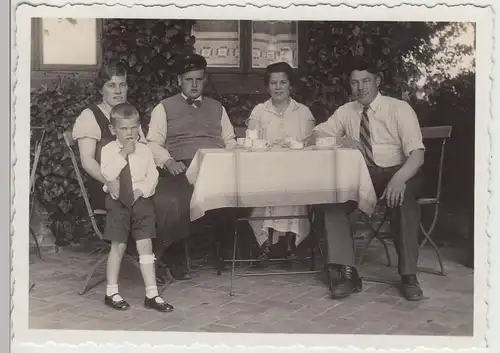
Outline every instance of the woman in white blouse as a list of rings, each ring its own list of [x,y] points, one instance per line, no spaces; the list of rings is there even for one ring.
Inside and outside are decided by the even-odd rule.
[[[265,102],[257,105],[251,113],[249,120],[249,129],[252,125],[259,128],[260,136],[272,145],[279,145],[283,146],[290,140],[303,141],[310,136],[315,125],[315,120],[309,108],[291,98],[293,71],[292,67],[284,61],[270,65],[266,68],[264,80],[270,94],[271,98]],[[280,236],[287,236],[288,255],[292,254],[295,247],[299,245],[309,234],[310,225],[307,219],[292,218],[292,219],[250,221],[250,225],[261,248],[260,259],[268,259],[271,245],[277,243]],[[252,217],[287,216],[303,215],[307,213],[306,206],[282,206],[278,207],[259,207],[252,210]]]
[[[116,105],[127,101],[127,92],[128,90],[126,69],[120,64],[110,64],[104,66],[99,70],[95,85],[102,96],[102,101],[96,104],[92,104],[82,112],[75,122],[72,133],[72,137],[78,144],[79,153],[83,169],[92,177],[87,182],[87,188],[90,196],[93,209],[105,209],[105,194],[103,190],[103,186],[106,182],[100,171],[100,153],[103,146],[114,139],[109,129],[109,114],[112,108]],[[139,129],[140,141],[146,142],[143,131]],[[111,184],[107,186],[111,193],[118,193]]]
[[[101,173],[100,162],[101,150],[106,144],[115,139],[109,128],[110,122],[110,118],[109,113],[114,106],[127,101],[127,94],[128,90],[126,69],[120,64],[110,64],[104,66],[99,70],[95,85],[102,97],[102,101],[98,103],[92,104],[81,113],[76,120],[72,132],[72,137],[78,144],[78,149],[82,167],[90,176],[86,183],[86,187],[89,194],[92,207],[94,210],[99,209],[105,210],[105,193],[103,189],[105,183],[110,193],[118,196],[118,190],[116,190],[114,184],[107,183]],[[147,143],[142,129],[139,129],[139,141],[143,143]],[[164,280],[160,272],[157,272],[157,281],[159,285],[163,284]],[[133,245],[133,241],[128,244]]]

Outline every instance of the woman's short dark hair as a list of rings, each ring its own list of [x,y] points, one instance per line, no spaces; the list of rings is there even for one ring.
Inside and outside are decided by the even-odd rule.
[[[291,85],[293,86],[294,75],[294,71],[293,69],[288,63],[284,62],[277,62],[279,63],[274,63],[267,66],[265,70],[264,81],[265,85],[268,86],[269,84],[270,77],[272,73],[285,73]]]
[[[110,80],[114,76],[126,76],[127,72],[125,67],[122,63],[118,62],[113,62],[115,63],[110,63],[102,66],[99,70],[95,82],[96,87],[98,90],[102,89],[106,82]]]

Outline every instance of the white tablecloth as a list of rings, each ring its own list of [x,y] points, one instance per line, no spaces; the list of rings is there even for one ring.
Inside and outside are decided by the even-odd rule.
[[[231,151],[220,149],[199,150],[186,173],[189,182],[194,185],[194,192],[191,201],[191,219],[195,220],[203,216],[206,211],[226,207],[247,207],[305,205],[345,202],[351,200],[358,202],[360,210],[368,214],[373,213],[377,200],[371,179],[363,157],[358,150],[340,148],[332,150],[318,150],[310,148],[302,150],[277,149],[261,152],[238,150]]]

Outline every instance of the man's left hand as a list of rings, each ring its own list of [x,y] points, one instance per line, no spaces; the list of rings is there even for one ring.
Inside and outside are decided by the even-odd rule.
[[[398,207],[403,206],[404,194],[406,187],[406,182],[400,179],[396,176],[393,177],[389,182],[381,198],[381,200],[385,198],[387,206],[392,208],[393,207]]]

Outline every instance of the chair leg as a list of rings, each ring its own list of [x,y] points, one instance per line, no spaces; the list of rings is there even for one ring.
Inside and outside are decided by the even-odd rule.
[[[384,247],[385,253],[386,253],[387,263],[387,267],[391,267],[392,265],[391,257],[389,251],[386,241],[382,238],[381,237],[377,237],[377,239],[381,242]]]
[[[430,232],[426,232],[422,224],[420,224],[421,230],[422,231],[424,235],[426,240],[430,243],[436,253],[438,260],[440,268],[440,272],[438,273],[442,276],[446,276],[443,263],[439,248],[435,242],[431,239]]]
[[[330,273],[327,262],[326,262],[321,245],[318,240],[317,245],[317,247],[320,257],[322,263],[327,277],[328,285],[330,293],[334,292],[333,291],[332,284],[332,280],[330,274]]]
[[[314,271],[315,269],[315,251],[316,243],[315,245],[313,241],[313,243],[311,243],[311,250],[310,248],[311,253],[311,257],[310,261],[311,261],[310,267],[310,271]],[[316,242],[318,245],[319,247],[319,243]]]
[[[92,285],[89,285],[90,281],[92,278],[95,272],[98,268],[100,266],[107,260],[108,254],[105,254],[101,256],[88,273],[86,278],[83,284],[82,289],[78,294],[82,295],[86,293],[92,288],[101,283],[105,281],[105,278],[102,278],[98,281]]]
[[[420,223],[420,228],[424,236],[424,239],[420,246],[421,250],[426,243],[426,241],[430,243],[436,253],[440,269],[439,275],[444,276],[446,275],[444,269],[442,258],[440,253],[439,248],[433,240],[431,236],[434,230],[437,223],[438,216],[439,210],[439,203],[435,204],[435,208],[432,222],[427,231],[421,221]]]
[[[233,289],[233,278],[235,274],[235,265],[236,257],[237,245],[237,241],[238,233],[237,228],[235,228],[233,242],[233,249],[232,264],[230,279],[230,296],[234,296]]]
[[[165,284],[158,288],[159,293],[162,293],[169,285],[175,281],[175,280],[169,269],[164,262],[159,259],[156,259],[156,268],[161,267],[163,268],[165,272],[166,278]]]
[[[184,247],[186,262],[187,270],[189,275],[191,275],[191,264],[190,249],[189,244],[187,239],[184,243]]]
[[[391,258],[389,252],[388,247],[384,239],[380,238],[380,232],[383,226],[387,220],[388,210],[386,207],[382,219],[378,226],[374,229],[369,221],[365,222],[371,230],[368,240],[361,250],[360,256],[358,264],[363,264],[365,255],[372,241],[376,238],[383,244],[387,259],[388,263],[388,267],[392,266]]]
[[[217,236],[216,232],[211,230],[208,234],[211,234],[211,240],[213,244],[213,256],[214,258],[215,268],[217,272],[217,276],[221,276],[224,266],[224,260],[221,255],[221,243]]]
[[[425,237],[420,245],[420,249],[424,248],[423,247],[429,239],[428,239],[434,230],[435,227],[437,223],[439,208],[439,204],[435,204],[433,219],[430,226],[427,231],[424,231],[424,228],[425,229],[421,221],[420,227]],[[427,234],[429,236],[426,236],[426,232]]]
[[[33,240],[34,240],[37,253],[38,256],[40,260],[42,260],[42,256],[40,246],[37,238],[33,230],[30,225],[29,229],[30,233],[32,236]]]
[[[224,259],[221,257],[220,252],[220,244],[217,243],[215,246],[215,255],[214,253],[216,265],[217,276],[219,276],[221,275],[224,268]]]

